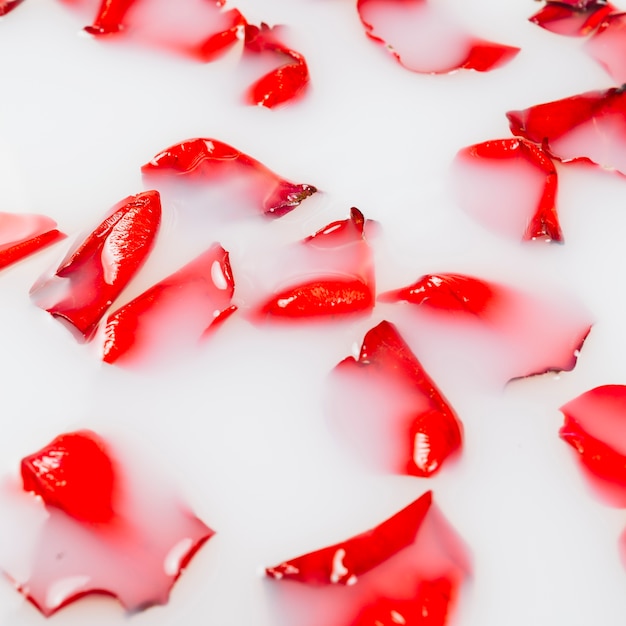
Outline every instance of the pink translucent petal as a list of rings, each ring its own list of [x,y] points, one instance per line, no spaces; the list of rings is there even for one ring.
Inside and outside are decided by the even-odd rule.
[[[144,361],[150,358],[169,358],[186,348],[194,348],[210,327],[222,321],[236,309],[231,303],[234,290],[234,283],[227,253],[218,243],[176,272],[158,283],[110,315],[104,328],[103,361],[114,363],[121,359],[124,363]]]
[[[404,67],[412,71],[423,73],[447,73],[460,69],[471,69],[479,71],[488,71],[507,63],[518,53],[520,49],[475,38],[468,33],[434,3],[430,3],[425,0],[358,0],[357,5],[359,15],[369,37],[387,47]]]
[[[450,370],[457,366],[492,383],[503,384],[510,380],[553,371],[569,371],[575,366],[579,352],[591,326],[591,315],[579,301],[556,289],[532,294],[502,285],[462,275],[441,273],[422,276],[413,284],[381,295],[379,299],[388,302],[403,302],[411,306],[403,320],[402,331],[410,342],[420,346],[424,353],[436,354],[440,362],[450,361]]]
[[[372,252],[365,236],[368,224],[359,210],[352,207],[349,219],[334,222],[272,259],[267,277],[256,276],[255,281],[266,284],[272,295],[264,296],[260,305],[255,307],[253,316],[259,321],[270,319],[310,319],[368,312],[374,305],[374,277]]]
[[[576,451],[580,465],[591,485],[600,497],[612,506],[626,507],[626,385],[606,385],[589,390],[561,407],[565,420],[559,432],[560,437]]]
[[[106,594],[117,598],[127,611],[134,612],[167,602],[171,588],[195,553],[214,533],[181,502],[176,491],[163,476],[137,454],[108,443],[107,448],[116,471],[117,496],[114,502],[114,514],[110,520],[100,523],[84,522],[69,516],[62,509],[52,506],[46,507],[41,499],[7,484],[0,488],[3,514],[0,524],[0,568],[26,598],[47,616],[89,594]],[[91,468],[86,466],[83,472],[88,476]]]
[[[118,33],[127,39],[145,44],[157,46],[192,56],[203,61],[210,61],[218,57],[239,40],[246,21],[237,9],[222,10],[223,3],[209,0],[188,0],[182,5],[166,0],[103,0],[92,25],[85,28],[92,35],[110,35]]]
[[[602,21],[598,29],[585,44],[585,51],[601,65],[617,83],[622,84],[626,82],[626,13],[617,13],[606,16]]]
[[[277,607],[276,623],[282,626],[314,626],[322,624],[337,626],[371,626],[375,624],[394,624],[443,626],[452,612],[460,587],[471,571],[467,549],[433,502],[431,492],[427,492],[414,502],[374,528],[337,544],[289,560],[267,569],[267,575],[277,580],[272,590],[272,598]]]
[[[557,172],[550,158],[538,145],[521,138],[495,139],[459,150],[453,165],[454,186],[459,205],[470,215],[493,230],[524,241],[537,240],[552,242],[562,242],[563,238],[556,210]]]
[[[195,197],[196,204],[207,206],[214,211],[225,205],[229,213],[240,214],[259,212],[269,217],[280,217],[298,207],[300,203],[317,191],[313,185],[292,183],[276,174],[261,163],[233,147],[214,139],[196,138],[183,141],[167,148],[142,167],[142,172],[147,181],[161,184],[170,182],[170,187],[162,190],[164,194],[170,192],[178,196]]]
[[[264,23],[259,27],[247,25],[245,29],[245,49],[247,53],[257,55],[268,54],[275,58],[279,65],[256,81],[247,91],[246,100],[250,104],[273,108],[284,104],[302,96],[309,82],[309,76],[308,67],[303,56],[285,45],[281,39],[281,31],[278,27],[271,28]]]
[[[507,114],[512,132],[542,146],[551,156],[565,162],[580,160],[592,162],[604,168],[626,173],[626,96],[621,88],[612,88],[605,91],[592,91],[560,100],[534,106],[524,110],[511,111]]]
[[[616,10],[614,6],[602,0],[547,0],[546,4],[528,20],[545,29],[558,34],[570,36],[585,36],[591,33],[601,23],[604,18]]]
[[[35,252],[64,238],[64,234],[57,230],[55,221],[46,216],[31,214],[20,214],[0,212],[0,269],[10,265]]]
[[[393,325],[384,321],[366,333],[358,359],[350,356],[337,365],[331,376],[331,394],[329,409],[331,426],[350,447],[355,450],[363,461],[379,470],[425,477],[433,476],[449,458],[459,452],[462,444],[462,426],[453,409]]]

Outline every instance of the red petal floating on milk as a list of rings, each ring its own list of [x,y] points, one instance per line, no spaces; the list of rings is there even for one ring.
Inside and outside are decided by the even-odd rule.
[[[350,356],[338,364],[332,374],[333,391],[330,403],[330,418],[333,429],[366,461],[383,470],[423,477],[431,476],[439,470],[448,457],[460,451],[462,443],[462,426],[454,411],[394,326],[384,320],[365,335],[358,359]]]
[[[421,73],[447,73],[460,69],[471,69],[479,71],[488,71],[507,63],[519,52],[519,48],[512,47],[476,38],[467,32],[435,4],[424,0],[358,0],[357,5],[359,15],[369,37],[386,46],[403,66],[409,70]]]
[[[546,4],[528,20],[545,29],[558,34],[570,36],[584,36],[590,34],[602,21],[608,15],[617,10],[605,0],[547,0]]]
[[[614,13],[605,17],[600,24],[598,29],[585,44],[585,51],[606,70],[616,83],[622,84],[626,82],[626,13]]]

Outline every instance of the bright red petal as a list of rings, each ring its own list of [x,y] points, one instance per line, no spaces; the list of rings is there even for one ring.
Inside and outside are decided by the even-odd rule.
[[[435,474],[446,460],[461,449],[462,441],[462,426],[453,409],[393,325],[384,320],[365,335],[358,360],[350,356],[337,366],[332,375],[331,425],[368,463],[386,471],[425,477]]]
[[[6,213],[0,211],[0,268],[6,267],[64,238],[67,236],[56,229],[56,222],[49,218],[41,215]]]
[[[492,229],[521,238],[525,241],[538,240],[561,243],[563,238],[556,210],[557,172],[552,161],[546,152],[536,144],[521,138],[509,138],[488,141],[470,146],[459,151],[454,163],[454,183],[459,204],[467,212]]]
[[[141,168],[148,181],[177,178],[186,183],[205,186],[228,186],[234,196],[239,194],[244,196],[244,200],[253,201],[255,209],[270,217],[280,217],[293,210],[304,200],[318,190],[311,185],[292,183],[282,178],[251,157],[228,145],[213,139],[196,138],[184,141],[165,149]]]
[[[408,506],[374,528],[340,543],[289,560],[267,569],[267,575],[280,581],[278,590],[285,598],[278,621],[293,626],[310,626],[323,623],[339,626],[363,626],[375,624],[395,624],[443,626],[452,610],[456,596],[470,569],[466,548],[433,503],[431,492],[427,492]],[[287,601],[290,594],[297,594],[299,601],[297,607]],[[304,583],[304,588],[296,589],[293,582]]]
[[[622,88],[612,88],[605,91],[592,91],[560,100],[534,106],[524,110],[507,112],[511,130],[515,134],[542,146],[554,157],[565,162],[580,160],[589,161],[607,169],[613,169],[626,174],[626,97]]]
[[[234,283],[227,253],[218,243],[186,265],[110,315],[107,319],[104,332],[103,360],[111,364],[121,358],[125,361],[129,359],[145,358],[145,354],[166,353],[169,358],[171,352],[196,345],[207,329],[234,311],[231,301],[234,291]]]
[[[528,19],[530,21],[545,29],[558,34],[570,36],[585,36],[591,33],[603,20],[607,16],[616,10],[614,6],[602,0],[547,0],[545,6]]]
[[[0,0],[0,16],[4,16],[13,10],[23,2],[23,0]]]
[[[565,417],[564,424],[559,432],[560,437],[576,451],[581,465],[591,482],[601,497],[614,506],[626,507],[626,386],[618,385],[607,385],[592,389],[569,402],[560,409]]]
[[[148,191],[127,198],[116,204],[101,224],[81,243],[72,249],[61,263],[52,277],[43,277],[31,288],[31,294],[36,304],[53,315],[66,321],[86,339],[90,338],[102,316],[143,264],[152,248],[161,221],[161,206],[159,192]]]
[[[465,31],[440,9],[425,0],[358,0],[357,5],[359,15],[369,37],[386,46],[403,66],[412,71],[423,73],[447,73],[460,69],[472,69],[478,71],[488,71],[503,65],[509,61],[518,53],[520,49],[475,38]]]

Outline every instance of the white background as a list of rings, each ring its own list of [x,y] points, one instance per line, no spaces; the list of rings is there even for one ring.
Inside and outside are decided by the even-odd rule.
[[[626,524],[626,513],[601,505],[585,487],[570,451],[558,438],[562,404],[598,384],[626,383],[623,270],[626,181],[607,173],[561,168],[559,204],[565,246],[524,245],[493,235],[459,211],[450,192],[449,165],[459,147],[509,134],[504,112],[610,85],[612,81],[582,52],[581,41],[546,33],[526,20],[539,5],[530,1],[440,0],[458,19],[483,37],[523,48],[509,65],[485,75],[465,71],[448,76],[422,76],[408,72],[365,36],[352,0],[243,0],[236,5],[251,23],[289,24],[290,42],[309,62],[313,85],[302,103],[273,111],[243,106],[239,98],[245,84],[236,53],[207,66],[168,53],[97,42],[79,32],[86,21],[59,1],[27,0],[0,24],[0,158],[1,162],[0,210],[47,213],[69,234],[89,228],[116,201],[143,188],[138,167],[167,145],[195,136],[214,137],[239,148],[289,179],[317,185],[325,194],[281,227],[262,223],[229,241],[237,281],[236,251],[242,259],[254,249],[254,241],[286,227],[297,240],[356,206],[383,226],[376,248],[379,290],[402,286],[426,272],[454,270],[527,287],[548,279],[574,291],[597,319],[574,373],[509,384],[506,388],[475,384],[470,370],[465,377],[451,375],[434,353],[418,355],[465,422],[466,438],[462,460],[430,481],[371,473],[347,457],[326,428],[322,408],[326,374],[377,321],[394,313],[379,306],[370,319],[300,328],[257,328],[234,316],[199,355],[155,371],[130,371],[103,366],[90,346],[78,345],[61,325],[29,302],[28,287],[61,254],[58,246],[0,274],[1,474],[16,475],[20,460],[62,432],[84,426],[140,446],[177,480],[191,506],[216,533],[177,583],[169,604],[128,618],[112,600],[87,599],[61,611],[48,621],[61,626],[92,624],[271,626],[279,621],[268,601],[261,568],[366,530],[432,487],[441,509],[470,546],[474,556],[475,576],[462,597],[455,623],[465,626],[623,625],[626,618],[626,573],[619,561],[617,540]],[[29,626],[45,622],[8,584],[0,584],[0,624]]]

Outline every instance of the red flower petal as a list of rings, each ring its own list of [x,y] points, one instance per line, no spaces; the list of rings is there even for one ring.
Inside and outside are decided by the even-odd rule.
[[[235,9],[222,11],[222,1],[193,0],[186,2],[184,8],[174,4],[167,0],[102,0],[99,11],[92,25],[84,29],[92,35],[109,35],[123,31],[124,36],[140,42],[172,49],[178,52],[190,55],[202,61],[211,61],[218,57],[239,40],[240,34],[246,23],[240,12]]]
[[[11,519],[23,529],[14,539],[9,551],[5,542],[0,547],[0,567],[32,604],[47,616],[89,594],[113,595],[131,613],[156,604],[165,604],[173,585],[200,546],[215,533],[179,503],[178,497],[167,481],[133,453],[121,453],[91,431],[63,434],[39,452],[24,459],[22,471],[25,493],[0,490],[4,521]]]
[[[315,624],[331,624],[339,626],[363,626],[375,624],[395,624],[443,626],[452,610],[460,586],[470,571],[469,559],[460,539],[433,503],[431,491],[374,528],[340,543],[286,561],[266,570],[267,576],[281,581],[278,591],[288,599],[289,594],[298,594],[298,604],[285,602],[281,607],[285,617],[278,622],[297,626],[311,626]],[[305,583],[310,588],[296,589],[290,581]]]
[[[234,283],[227,252],[218,244],[214,244],[211,248],[170,276],[161,281],[113,313],[108,317],[104,331],[103,360],[112,364],[120,359],[135,359],[159,348],[163,351],[163,343],[178,351],[187,345],[195,345],[211,325],[222,321],[237,308],[230,305],[234,290]]]
[[[626,507],[626,386],[618,385],[607,385],[592,389],[564,405],[561,409],[565,417],[564,424],[559,432],[560,437],[577,451],[580,464],[591,483],[601,497],[614,506]]]
[[[570,36],[584,36],[589,34],[601,23],[604,18],[617,9],[605,0],[547,0],[545,6],[528,19],[530,21],[545,29],[558,34]]]
[[[626,13],[616,13],[606,16],[601,22],[598,29],[586,43],[585,48],[586,52],[599,63],[617,83],[622,84],[626,81]]]
[[[0,16],[4,16],[13,10],[23,2],[23,0],[0,0]]]
[[[358,360],[349,356],[335,368],[332,378],[333,390],[330,406],[332,427],[368,462],[386,471],[424,477],[434,475],[446,460],[460,450],[462,442],[462,426],[454,411],[393,325],[384,320],[365,335]]]
[[[43,277],[31,288],[31,295],[37,305],[72,325],[85,339],[90,338],[101,318],[111,304],[143,264],[153,245],[161,220],[161,205],[158,191],[148,191],[126,198],[113,207],[105,219],[83,242],[71,249],[52,277]]]
[[[579,352],[591,326],[591,318],[581,303],[554,289],[547,293],[530,294],[501,285],[462,275],[441,273],[423,276],[414,283],[400,289],[381,294],[379,300],[389,302],[406,302],[413,305],[406,319],[407,329],[420,345],[443,359],[449,360],[452,369],[457,362],[467,371],[470,366],[477,375],[492,377],[503,384],[512,379],[555,371],[569,371],[575,366]]]
[[[613,169],[626,174],[626,151],[623,146],[626,141],[626,96],[621,88],[612,88],[605,91],[592,91],[560,100],[534,106],[524,110],[507,112],[512,133],[541,145],[553,157],[565,162],[580,160],[592,162],[608,169]]]
[[[247,25],[245,31],[245,48],[248,53],[259,54],[269,52],[281,61],[286,59],[287,63],[281,65],[276,69],[266,74],[249,88],[246,97],[247,103],[273,108],[286,103],[302,95],[309,82],[309,74],[307,65],[303,56],[287,47],[280,41],[276,27],[271,28],[265,23],[259,27]]]
[[[507,46],[475,38],[460,27],[442,11],[425,0],[357,0],[357,7],[359,15],[369,37],[386,46],[403,66],[412,71],[423,73],[447,73],[460,69],[471,69],[479,71],[489,71],[508,62],[519,52],[519,48]]]
[[[557,174],[554,164],[540,146],[521,138],[491,140],[464,148],[457,155],[454,165],[454,173],[458,202],[464,210],[495,230],[505,232],[528,241],[538,239],[551,242],[562,242],[563,238],[556,210]]]
[[[24,258],[64,238],[66,235],[56,229],[56,222],[49,218],[41,215],[8,213],[0,212],[0,268],[3,268]]]
[[[295,283],[278,290],[259,307],[256,315],[260,319],[271,317],[298,319],[359,313],[371,310],[374,305],[374,282],[371,251],[365,237],[365,219],[358,209],[352,207],[350,218],[332,223],[304,240],[294,256],[280,265],[289,268],[295,277],[288,282]],[[302,275],[318,274],[317,278],[302,281]]]
[[[179,177],[186,181],[204,185],[228,184],[234,195],[237,193],[252,197],[255,203],[264,214],[271,217],[280,217],[293,210],[304,200],[316,192],[316,188],[307,184],[294,184],[282,178],[254,159],[234,148],[217,140],[197,138],[184,141],[165,149],[142,167],[143,174],[151,181],[153,177]]]

